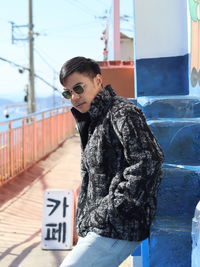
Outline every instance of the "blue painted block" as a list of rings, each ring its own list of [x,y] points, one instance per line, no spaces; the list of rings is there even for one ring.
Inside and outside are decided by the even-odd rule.
[[[141,256],[141,245],[139,246],[133,251],[132,256]]]
[[[173,97],[160,98],[154,97],[156,98],[138,98],[138,102],[140,105],[147,119],[169,118],[196,118],[200,117],[200,99],[194,98],[196,97],[190,97],[187,96],[183,97],[177,97],[171,98]]]
[[[165,119],[163,120],[152,120],[148,121],[148,125],[149,125],[152,131],[157,138],[164,152],[165,158],[165,163],[179,164],[186,165],[200,165],[200,119],[190,119],[192,120],[187,119],[183,120],[171,119]]]
[[[137,86],[137,96],[156,96],[181,95],[185,95],[189,94],[189,90],[188,67],[188,54],[181,56],[167,57],[157,58],[139,59],[135,61],[136,66]]]
[[[200,198],[200,166],[198,170],[190,170],[182,168],[174,167],[163,167],[163,178],[160,185],[158,192],[157,205],[157,216],[188,216],[192,222],[192,216],[193,218],[195,208]]]
[[[142,259],[143,267],[150,267],[149,256],[149,240],[148,238],[144,240],[141,244],[142,255]]]
[[[152,226],[149,242],[149,253],[150,257],[149,259],[150,263],[150,267],[191,267],[191,227],[190,223],[182,221],[182,218],[178,218],[174,219],[170,218],[166,219],[160,218],[157,217]]]
[[[132,254],[134,260],[133,261],[133,266],[136,267],[142,266],[143,267],[149,267],[149,239],[144,239],[146,240],[142,241],[140,246],[138,246]],[[139,259],[139,256],[141,256],[141,259]],[[138,260],[136,260],[136,257],[138,257]]]

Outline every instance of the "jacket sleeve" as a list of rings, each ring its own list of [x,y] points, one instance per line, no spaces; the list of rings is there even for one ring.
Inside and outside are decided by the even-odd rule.
[[[114,130],[119,139],[119,140],[123,147],[124,155],[126,162],[126,168],[116,175],[111,184],[110,191],[110,200],[112,205],[111,209],[114,209],[117,213],[117,215],[121,215],[126,217],[139,216],[143,208],[145,208],[149,201],[155,201],[157,190],[161,180],[162,171],[161,170],[161,164],[163,160],[163,153],[154,136],[148,126],[145,118],[141,110],[137,106],[132,106],[116,113],[112,122]]]

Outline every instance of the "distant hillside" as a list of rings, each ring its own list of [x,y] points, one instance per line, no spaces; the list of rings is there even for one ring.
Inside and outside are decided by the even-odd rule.
[[[10,100],[2,98],[0,98],[0,106],[9,105],[10,104],[14,104],[14,102]]]
[[[58,96],[52,97],[54,96],[50,96],[46,97],[37,97],[36,100],[37,111],[39,112],[41,110],[46,109],[50,109],[57,106],[68,105],[70,105],[70,102],[67,100]],[[18,102],[9,100],[8,99],[0,98],[0,109],[1,109],[5,106],[14,104],[18,104]],[[20,100],[19,104],[26,104],[26,102],[21,102]]]
[[[55,96],[55,98],[52,97],[54,96],[50,96],[48,97],[43,98],[39,97],[41,98],[36,98],[37,111],[39,112],[41,110],[45,109],[49,109],[53,108],[57,106],[68,105],[70,105],[70,102],[69,101],[65,99],[60,97],[61,96]]]
[[[27,115],[27,109],[26,102],[17,102],[11,101],[7,99],[0,98],[0,122],[5,121],[8,119],[17,119],[15,118],[23,117]],[[36,106],[37,112],[39,112],[55,108],[59,106],[61,106],[65,105],[70,106],[70,102],[67,100],[56,95],[54,99],[52,95],[48,97],[37,97],[36,100]],[[8,114],[8,117],[5,116],[5,114]],[[6,108],[5,110],[5,106],[7,106]]]
[[[17,118],[19,117],[26,116],[27,114],[27,102],[17,102],[6,99],[0,98],[0,121],[2,121],[6,120],[7,118],[11,119]],[[69,101],[59,96],[55,96],[54,99],[52,95],[48,97],[37,97],[36,100],[36,112],[39,112],[55,108],[59,106],[67,105],[67,106],[71,105]],[[6,118],[6,114],[10,115]]]

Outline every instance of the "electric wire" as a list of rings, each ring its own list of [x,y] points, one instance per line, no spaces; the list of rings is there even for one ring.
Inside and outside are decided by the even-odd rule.
[[[66,30],[70,30],[75,29],[76,31],[76,27],[78,31],[79,30],[83,28],[88,28],[88,26],[91,26],[95,24],[93,23],[99,23],[96,21],[96,17],[95,16],[95,20],[91,20],[90,22],[86,23],[76,24],[57,29],[56,28],[54,29],[48,29],[46,30],[48,35],[52,33],[51,32],[55,31],[57,32],[61,31],[62,32]]]
[[[108,0],[105,5],[105,1],[104,4],[102,1],[96,0],[96,3],[98,3],[98,5],[105,8],[106,6],[106,4],[107,6],[109,1]],[[111,5],[110,3],[109,5]]]
[[[79,4],[81,3],[77,2],[74,2],[77,0],[68,0],[68,2],[82,10],[83,12],[89,14],[91,16],[95,16],[93,12],[92,10],[92,12],[90,11],[86,8]]]
[[[39,47],[40,52],[38,53],[41,53],[49,59],[51,59],[52,63],[56,64],[57,65],[60,63],[56,61],[55,58],[53,58],[46,53],[45,51],[40,48]],[[35,44],[35,48],[33,49],[37,49],[38,52],[38,48]]]
[[[53,70],[54,73],[58,75],[59,74],[57,70],[53,69],[55,68],[51,66],[50,63],[47,62],[47,61],[35,47],[34,50],[36,53],[47,66],[52,70]]]
[[[0,57],[0,61],[1,60],[5,62],[9,63],[9,64],[21,69],[28,71],[30,71],[30,69],[14,62],[10,60]],[[54,91],[56,91],[60,93],[61,94],[63,93],[56,87],[51,84],[42,77],[38,75],[35,73],[34,72],[34,76],[43,82],[50,87],[54,89]]]
[[[91,15],[92,13],[94,17],[97,11],[97,9],[93,10],[92,10],[86,5],[85,5],[84,1],[80,2],[81,1],[77,0],[77,3],[79,3],[81,7],[82,6],[85,10],[89,10],[91,13]]]

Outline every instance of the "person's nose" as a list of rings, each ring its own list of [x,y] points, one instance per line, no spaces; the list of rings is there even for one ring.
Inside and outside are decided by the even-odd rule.
[[[80,94],[78,94],[73,91],[71,91],[71,96],[72,94],[71,99],[73,101],[74,101],[80,98]]]

